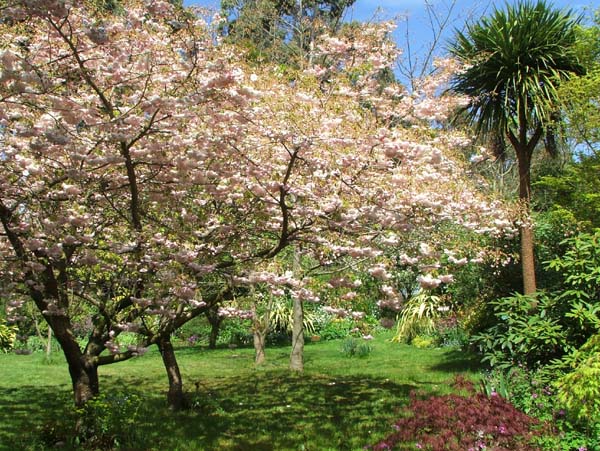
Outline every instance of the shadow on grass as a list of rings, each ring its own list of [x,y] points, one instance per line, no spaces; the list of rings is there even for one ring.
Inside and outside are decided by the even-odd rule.
[[[139,395],[141,402],[132,433],[136,443],[118,449],[183,451],[214,450],[308,450],[329,451],[358,450],[389,435],[393,422],[402,415],[412,390],[421,390],[429,395],[447,391],[446,372],[449,385],[453,373],[478,370],[479,364],[470,354],[460,351],[449,351],[440,356],[436,353],[426,353],[420,358],[412,357],[412,349],[392,359],[385,349],[366,360],[340,359],[337,345],[315,345],[322,364],[302,375],[291,374],[287,369],[288,349],[279,349],[269,355],[270,367],[252,370],[253,353],[247,349],[210,351],[196,347],[184,347],[178,350],[186,374],[183,379],[192,406],[188,411],[172,413],[165,406],[166,376],[154,349],[147,356],[131,362],[127,368],[108,369],[101,375],[101,389],[104,394],[122,393]],[[0,389],[0,450],[30,450],[48,449],[74,430],[75,418],[69,385],[51,384],[57,378],[48,376],[48,385],[25,385],[15,388]],[[408,376],[398,380],[398,373],[384,369],[392,361],[403,367],[414,366]],[[316,358],[316,353],[307,352],[306,363]],[[24,366],[18,371],[33,371],[35,366]],[[350,374],[354,368],[366,372],[360,375]]]
[[[266,450],[329,449],[334,450],[359,449],[372,441],[371,436],[388,433],[390,425],[397,414],[397,407],[407,402],[409,392],[417,387],[410,385],[401,385],[381,379],[360,377],[333,378],[311,375],[293,375],[286,372],[269,372],[242,379],[234,378],[217,382],[209,386],[202,386],[191,395],[192,407],[190,411],[177,415],[180,421],[171,421],[162,433],[194,444],[198,449],[213,450],[221,449],[236,450]]]
[[[351,377],[333,378],[317,375],[293,375],[286,371],[267,371],[249,376],[215,379],[198,385],[189,380],[191,408],[185,412],[171,413],[164,407],[164,393],[145,393],[139,388],[144,386],[144,382],[114,377],[104,387],[104,393],[115,391],[134,393],[143,398],[136,429],[137,443],[128,449],[145,450],[335,450],[356,450],[389,433],[391,424],[398,415],[400,408],[408,402],[409,392],[418,387],[370,377]],[[32,446],[36,439],[42,444],[41,433],[45,444],[60,442],[65,431],[72,431],[75,419],[68,390],[57,391],[55,387],[40,387],[27,386],[2,393],[0,397],[0,412],[12,416],[0,424],[0,450],[50,449]],[[70,449],[63,445],[61,449]]]
[[[459,349],[454,349],[444,353],[443,361],[429,367],[433,371],[438,371],[450,373],[456,373],[469,371],[474,372],[480,371],[484,366],[480,361],[480,357],[470,352]]]
[[[59,386],[22,386],[24,387],[3,389],[0,393],[0,450],[7,450],[25,449],[31,445],[35,436],[42,433],[42,429],[52,427],[51,425],[57,425],[57,421],[70,421],[66,418],[74,419],[71,409],[66,408],[72,402],[70,386],[63,387]]]

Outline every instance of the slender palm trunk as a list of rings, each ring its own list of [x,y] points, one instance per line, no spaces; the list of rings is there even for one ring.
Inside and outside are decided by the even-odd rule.
[[[518,158],[519,182],[519,198],[521,202],[523,210],[522,224],[520,228],[520,236],[521,240],[520,247],[520,252],[523,282],[523,290],[526,295],[535,293],[536,289],[535,261],[534,252],[534,237],[533,224],[531,220],[531,180],[530,176],[531,154],[527,149],[516,149]]]

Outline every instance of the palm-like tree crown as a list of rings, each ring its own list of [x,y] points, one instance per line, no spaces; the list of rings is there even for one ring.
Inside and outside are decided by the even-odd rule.
[[[463,112],[467,120],[475,126],[480,135],[492,138],[498,155],[504,152],[504,139],[508,138],[517,155],[519,176],[519,197],[525,208],[525,213],[529,213],[531,194],[531,159],[534,149],[546,131],[546,148],[553,153],[555,148],[554,142],[553,121],[557,115],[558,85],[573,74],[583,73],[576,51],[576,27],[580,19],[573,17],[570,11],[565,12],[551,8],[543,1],[520,0],[513,6],[507,5],[505,11],[495,10],[491,16],[467,27],[466,33],[458,32],[450,50],[453,55],[466,65],[465,70],[454,78],[451,89],[472,99]],[[533,294],[536,290],[533,229],[526,220],[521,226],[521,259],[525,294]]]
[[[466,64],[466,69],[454,78],[451,90],[470,96],[473,100],[465,109],[466,117],[481,134],[511,134],[518,138],[523,126],[528,133],[545,128],[555,111],[558,84],[573,75],[584,72],[576,53],[576,25],[581,21],[569,12],[552,9],[542,0],[537,2],[521,1],[513,5],[507,5],[505,10],[495,10],[492,15],[468,26],[465,32],[458,32],[450,49],[451,54]]]

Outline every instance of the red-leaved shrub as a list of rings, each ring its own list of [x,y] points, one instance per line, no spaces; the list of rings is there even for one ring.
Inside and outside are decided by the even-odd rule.
[[[395,432],[380,442],[367,448],[373,450],[410,449],[419,449],[433,451],[533,451],[538,449],[529,443],[535,434],[534,427],[538,422],[518,410],[502,397],[497,395],[489,397],[481,393],[474,393],[473,385],[460,378],[454,386],[469,392],[465,395],[452,394],[419,399],[413,392],[408,408],[410,416],[398,420],[394,425]]]

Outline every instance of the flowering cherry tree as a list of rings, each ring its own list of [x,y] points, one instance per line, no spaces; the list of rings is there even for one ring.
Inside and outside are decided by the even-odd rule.
[[[399,118],[417,117],[422,98],[405,98],[398,86],[381,91],[373,76],[395,56],[378,28],[353,35],[355,58],[345,60],[344,42],[326,38],[321,47],[323,61],[329,61],[328,72],[316,65],[292,76],[275,67],[247,68],[236,49],[219,43],[200,17],[161,0],[129,1],[123,14],[103,17],[82,2],[14,0],[3,11],[2,32],[6,43],[0,56],[0,223],[0,276],[9,282],[2,288],[16,317],[22,302],[33,301],[60,342],[68,364],[76,404],[82,404],[99,392],[97,366],[126,360],[154,343],[160,348],[170,382],[169,404],[176,409],[182,405],[182,383],[169,335],[179,327],[237,291],[260,283],[277,295],[285,292],[298,301],[320,301],[310,284],[311,272],[266,272],[264,263],[292,245],[319,267],[370,261],[370,274],[383,281],[389,276],[384,251],[416,227],[425,230],[448,221],[483,233],[502,233],[511,228],[503,209],[481,196],[465,177],[462,163],[452,158],[455,138],[441,131],[393,126]],[[438,243],[425,243],[424,251],[406,259],[423,267],[422,285],[450,282],[450,275],[436,276],[429,271],[439,258]],[[93,322],[85,346],[80,347],[73,331],[74,320],[84,314]],[[124,331],[139,333],[139,346],[120,348],[117,337]],[[399,302],[398,294],[389,286],[382,291],[388,302]],[[365,39],[382,43],[380,47],[359,44]]]

